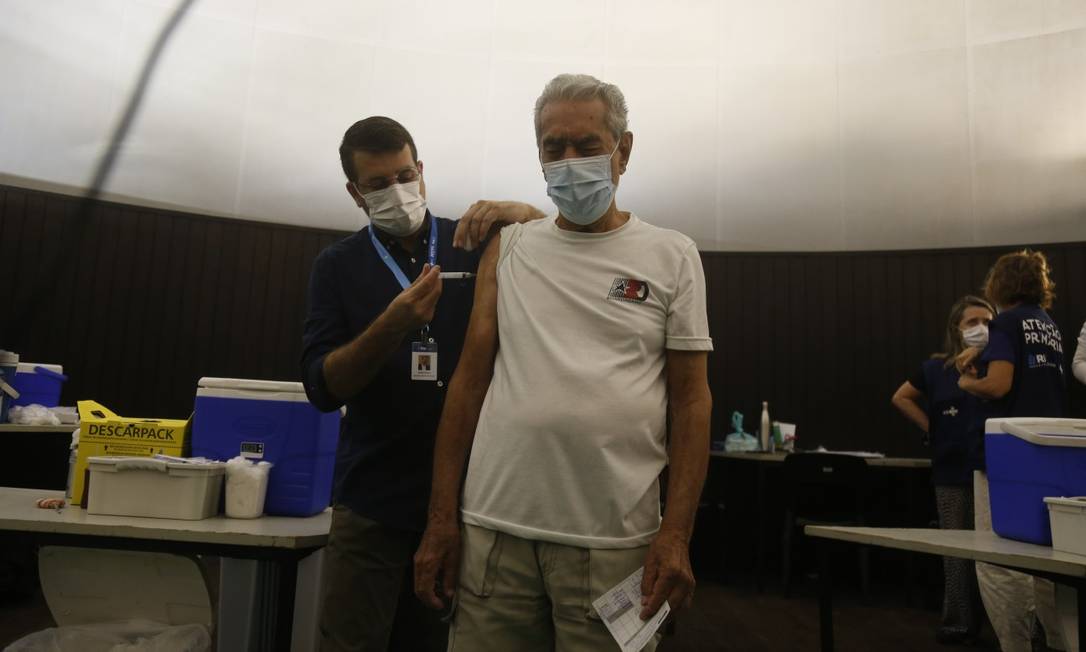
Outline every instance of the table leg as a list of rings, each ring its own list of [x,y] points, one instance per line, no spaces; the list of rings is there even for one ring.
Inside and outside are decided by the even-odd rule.
[[[297,582],[298,559],[294,557],[278,561],[275,565],[277,572],[277,598],[274,612],[276,621],[274,627],[275,637],[273,649],[282,652],[290,652],[292,643],[292,630],[294,618],[294,607]]]
[[[821,648],[822,652],[834,652],[834,639],[832,613],[832,579],[830,570],[829,551],[829,542],[819,540],[817,547],[819,570],[819,605]]]
[[[756,464],[756,506],[755,567],[755,590],[760,593],[763,587],[762,579],[765,559],[765,544],[764,540],[766,492],[765,469],[765,464],[759,461]]]
[[[1086,652],[1086,581],[1079,580],[1075,585],[1076,591],[1077,615],[1077,632],[1078,648],[1079,652]]]

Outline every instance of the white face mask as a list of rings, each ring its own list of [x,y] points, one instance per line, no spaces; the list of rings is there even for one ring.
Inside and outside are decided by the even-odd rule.
[[[594,223],[605,213],[612,203],[615,193],[615,185],[612,180],[611,160],[618,147],[617,143],[615,149],[608,155],[561,160],[542,164],[544,176],[547,182],[547,193],[564,217],[573,223],[584,226]]]
[[[419,229],[425,219],[427,204],[420,191],[421,179],[406,183],[397,183],[383,189],[370,192],[362,196],[368,208],[367,214],[373,226],[386,233],[395,237],[405,237],[414,233]]]
[[[962,331],[963,342],[969,347],[982,348],[986,347],[989,335],[988,326],[981,324]]]

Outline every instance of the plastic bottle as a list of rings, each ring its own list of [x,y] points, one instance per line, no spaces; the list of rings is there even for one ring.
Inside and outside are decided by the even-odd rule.
[[[72,489],[74,472],[78,455],[79,435],[78,429],[73,432],[70,445],[69,464],[65,496],[70,501],[72,497]]]
[[[760,432],[760,442],[763,451],[771,451],[771,430],[769,413],[768,408],[768,401],[763,401],[762,408]]]

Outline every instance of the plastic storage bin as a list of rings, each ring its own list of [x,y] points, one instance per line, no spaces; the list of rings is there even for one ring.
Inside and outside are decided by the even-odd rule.
[[[1060,497],[1048,497],[1044,499],[1048,507],[1052,532],[1053,548],[1057,550],[1086,556],[1086,497],[1081,496],[1068,498]]]
[[[268,515],[307,516],[324,511],[330,501],[340,420],[340,412],[322,413],[309,403],[301,383],[237,379],[202,378],[199,382],[195,404],[192,440],[192,455],[224,460],[240,456],[273,463],[263,510]]]
[[[47,407],[58,407],[63,385],[67,380],[61,365],[26,363],[19,363],[13,385],[20,393],[20,397],[14,401],[12,405],[21,406],[37,404]]]
[[[211,517],[218,513],[225,469],[225,463],[215,462],[200,464],[170,462],[153,458],[137,457],[95,456],[88,459],[90,481],[87,508],[88,514],[100,514],[195,520]]]
[[[985,431],[986,460],[993,530],[1002,537],[1044,545],[1052,545],[1052,534],[1044,498],[1065,496],[1086,495],[1086,420],[1042,418],[987,419]]]

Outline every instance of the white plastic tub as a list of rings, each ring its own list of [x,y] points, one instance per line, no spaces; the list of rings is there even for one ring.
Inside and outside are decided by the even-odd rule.
[[[1047,497],[1043,500],[1047,505],[1050,519],[1053,541],[1053,549],[1086,556],[1086,497]]]
[[[258,518],[263,515],[269,475],[272,464],[265,462],[254,463],[243,457],[238,457],[226,462],[225,515],[231,518]]]
[[[175,462],[143,457],[94,456],[87,459],[90,478],[87,513],[96,514],[198,520],[217,515],[226,465],[220,462],[196,464]]]

